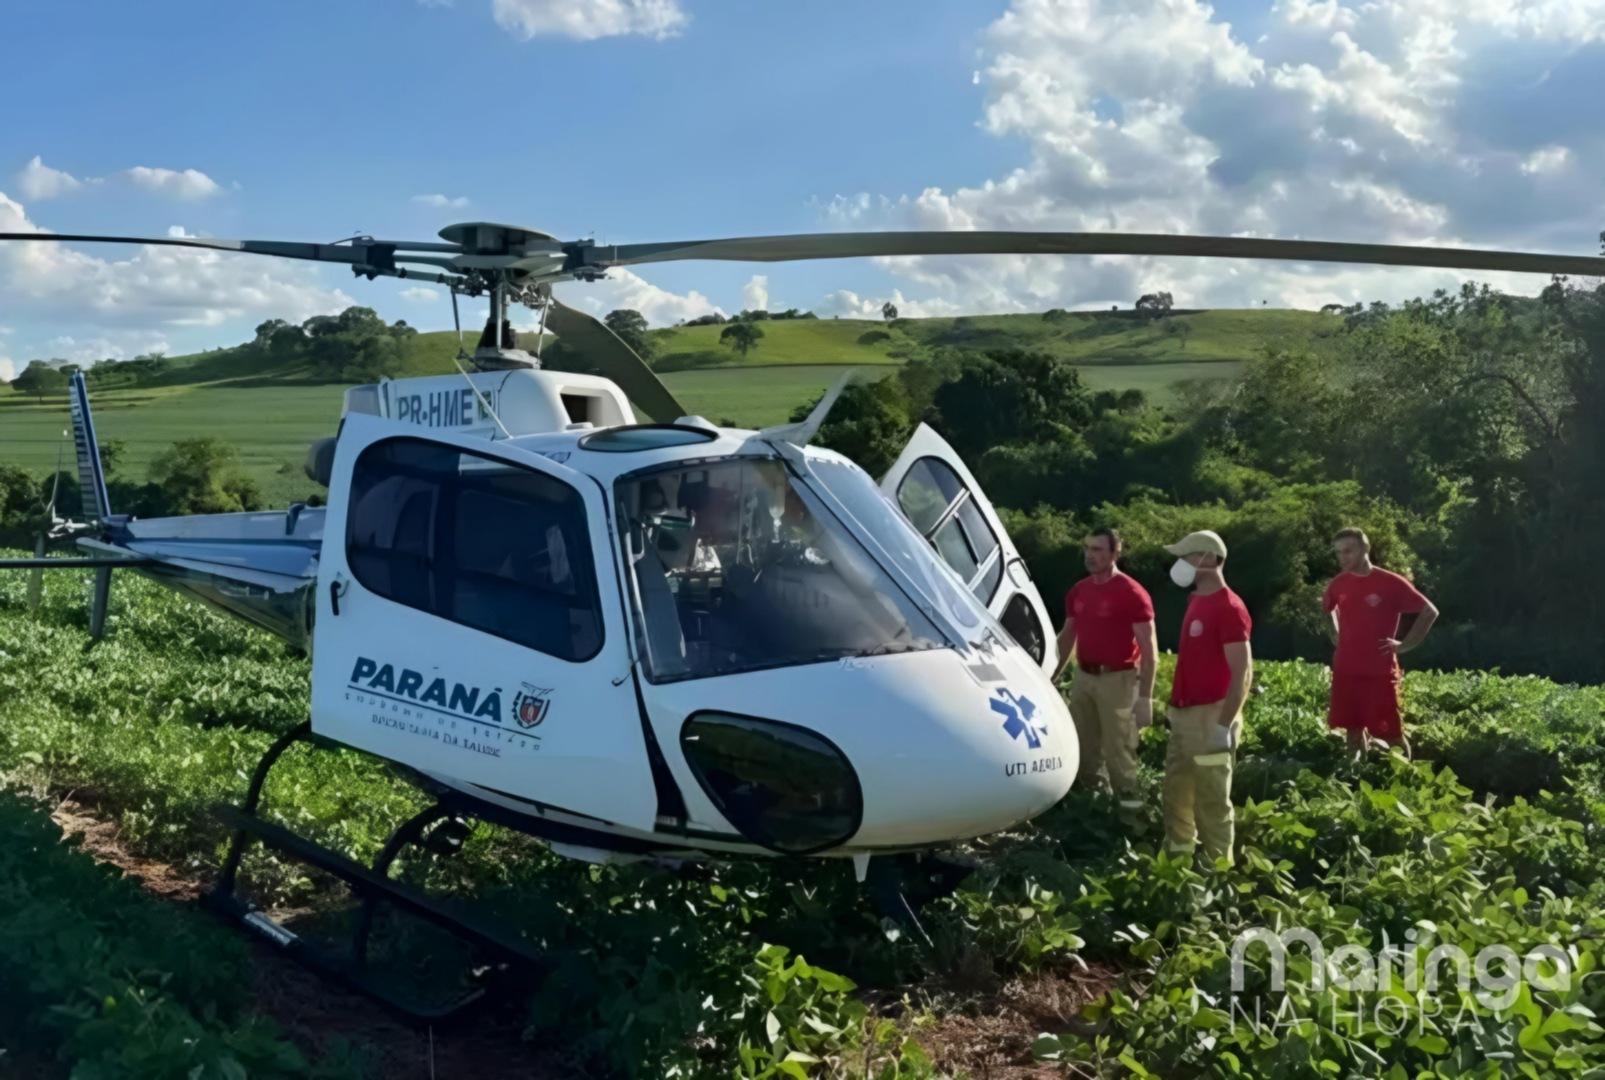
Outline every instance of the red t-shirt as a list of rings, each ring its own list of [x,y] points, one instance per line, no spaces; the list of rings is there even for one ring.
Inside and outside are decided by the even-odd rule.
[[[1207,595],[1192,594],[1183,620],[1170,702],[1173,706],[1186,707],[1216,703],[1225,699],[1231,684],[1231,674],[1224,647],[1228,644],[1249,641],[1253,623],[1245,606],[1237,595],[1227,587]]]
[[[1117,572],[1107,581],[1098,584],[1090,576],[1077,581],[1065,595],[1065,618],[1075,620],[1077,658],[1082,665],[1115,666],[1138,663],[1140,655],[1133,625],[1154,620],[1154,611],[1149,593],[1129,575]]]
[[[1335,609],[1338,615],[1339,637],[1332,666],[1334,671],[1357,675],[1388,676],[1397,669],[1396,655],[1378,648],[1380,641],[1397,636],[1400,615],[1421,612],[1428,601],[1405,577],[1374,566],[1370,573],[1363,576],[1348,572],[1342,573],[1330,582],[1323,597],[1323,610],[1329,613]]]

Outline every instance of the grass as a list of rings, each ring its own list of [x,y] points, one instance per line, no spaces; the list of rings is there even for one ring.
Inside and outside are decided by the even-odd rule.
[[[102,442],[122,441],[125,453],[118,467],[123,475],[144,478],[154,460],[179,439],[207,435],[224,436],[238,448],[243,466],[273,502],[282,504],[317,490],[301,471],[309,443],[332,433],[339,420],[342,387],[330,385],[262,385],[248,388],[223,383],[105,392],[92,395],[97,431]],[[50,472],[60,460],[67,471],[74,470],[72,443],[61,434],[69,426],[65,400],[47,400],[40,405],[0,401],[0,459],[34,472]]]
[[[651,336],[659,354],[655,365],[664,370],[671,370],[681,357],[708,357],[719,363],[748,366],[844,364],[886,365],[900,362],[888,354],[888,349],[895,340],[860,343],[860,338],[873,332],[886,333],[885,324],[866,320],[766,320],[759,325],[765,336],[745,358],[718,340],[725,327],[720,325],[672,328],[654,332]]]
[[[719,325],[653,331],[662,378],[693,413],[754,428],[785,421],[796,407],[821,393],[851,364],[867,374],[901,363],[906,349],[947,346],[981,348],[1014,345],[1045,350],[1077,366],[1093,389],[1139,389],[1165,403],[1183,379],[1233,377],[1243,360],[1267,344],[1307,342],[1333,320],[1311,312],[1266,310],[1182,313],[1153,324],[1128,312],[1073,314],[1049,321],[1039,314],[883,321],[840,319],[766,321],[762,344],[745,358],[718,343]],[[123,442],[122,475],[143,480],[154,460],[180,438],[217,434],[235,443],[245,468],[274,505],[305,498],[316,490],[301,472],[309,443],[334,432],[345,385],[320,381],[305,368],[282,369],[239,350],[215,350],[172,359],[156,385],[97,388],[93,400],[101,440]],[[0,460],[41,474],[72,462],[65,396],[46,396],[41,402],[0,383]],[[421,333],[408,342],[400,376],[450,374],[459,341],[453,331]]]
[[[741,366],[898,363],[897,350],[921,346],[982,348],[1015,346],[1038,349],[1076,364],[1189,363],[1242,361],[1268,344],[1303,345],[1341,320],[1307,311],[1265,309],[1186,312],[1156,322],[1140,318],[1130,311],[1077,313],[1050,320],[1039,313],[899,320],[890,323],[866,320],[771,320],[760,323],[765,336],[745,358],[718,341],[724,326],[681,327],[653,333],[660,370],[720,363]]]

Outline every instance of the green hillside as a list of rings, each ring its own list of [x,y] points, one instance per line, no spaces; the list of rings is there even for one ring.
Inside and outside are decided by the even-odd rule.
[[[882,364],[899,362],[898,353],[912,348],[942,346],[977,348],[1017,346],[1041,350],[1076,364],[1181,363],[1240,361],[1269,343],[1294,345],[1307,342],[1337,321],[1331,316],[1308,311],[1263,309],[1186,312],[1151,321],[1131,311],[1063,314],[1055,318],[1039,314],[1021,314],[897,320],[890,323],[866,320],[770,320],[759,323],[765,336],[745,359],[719,340],[723,325],[672,328],[653,332],[660,371],[722,363],[749,366],[801,364]]]
[[[869,369],[899,364],[915,350],[941,346],[984,348],[1015,346],[1044,350],[1075,364],[1096,389],[1137,387],[1163,402],[1181,379],[1232,377],[1242,361],[1267,345],[1309,342],[1332,319],[1311,312],[1271,310],[1178,313],[1155,324],[1128,312],[897,320],[892,323],[848,319],[768,320],[759,346],[744,358],[718,341],[722,326],[681,327],[654,331],[655,365],[670,388],[696,414],[753,426],[781,422],[798,406],[835,382],[847,365]],[[222,349],[169,359],[160,375],[138,386],[102,384],[92,391],[101,439],[125,444],[120,468],[130,477],[143,478],[153,460],[177,439],[215,433],[234,442],[247,469],[275,503],[303,497],[312,490],[300,469],[307,444],[334,431],[345,384],[330,383],[306,366],[279,367],[252,349]],[[0,382],[0,461],[41,473],[70,458],[65,397],[48,395],[39,401]],[[405,342],[400,376],[451,373],[459,342],[454,331],[421,333]]]

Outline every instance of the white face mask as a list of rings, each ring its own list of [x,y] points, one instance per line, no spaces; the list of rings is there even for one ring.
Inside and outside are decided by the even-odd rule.
[[[1195,567],[1184,559],[1177,559],[1170,569],[1169,574],[1173,582],[1181,588],[1189,588],[1195,583],[1197,571]]]

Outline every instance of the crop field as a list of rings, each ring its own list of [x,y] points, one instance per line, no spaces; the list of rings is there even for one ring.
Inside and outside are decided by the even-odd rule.
[[[1534,1077],[1605,1075],[1605,977],[1605,690],[1480,673],[1412,673],[1405,684],[1417,755],[1350,762],[1324,730],[1325,668],[1296,662],[1262,664],[1237,769],[1239,859],[1234,868],[1200,866],[1162,853],[1157,796],[1164,732],[1143,735],[1144,809],[1124,819],[1108,797],[1077,792],[1029,826],[964,847],[974,870],[953,894],[926,900],[920,933],[882,921],[844,863],[772,861],[695,868],[593,867],[560,859],[521,837],[483,825],[456,856],[415,855],[399,873],[546,949],[555,969],[530,997],[490,1008],[462,1031],[413,1032],[382,1021],[366,1003],[311,981],[202,914],[192,900],[215,876],[228,838],[209,808],[241,799],[249,772],[272,737],[306,718],[308,665],[275,643],[129,576],[115,584],[108,637],[92,645],[84,628],[84,577],[54,574],[37,614],[25,609],[23,574],[0,576],[0,982],[0,1074],[51,1077],[735,1076],[740,1077]],[[1302,945],[1290,950],[1287,985],[1273,989],[1265,949],[1251,949],[1241,992],[1230,985],[1233,940],[1258,927],[1307,927],[1326,947],[1411,942],[1418,958],[1438,944],[1560,948],[1572,973],[1567,983],[1533,977],[1499,1001],[1446,980],[1431,990],[1335,979],[1314,990]],[[363,754],[298,747],[276,768],[264,798],[269,816],[353,857],[368,858],[421,797]],[[343,918],[344,892],[259,848],[244,867],[253,896],[311,937]],[[396,928],[386,960],[401,978],[430,986],[435,954]]]

